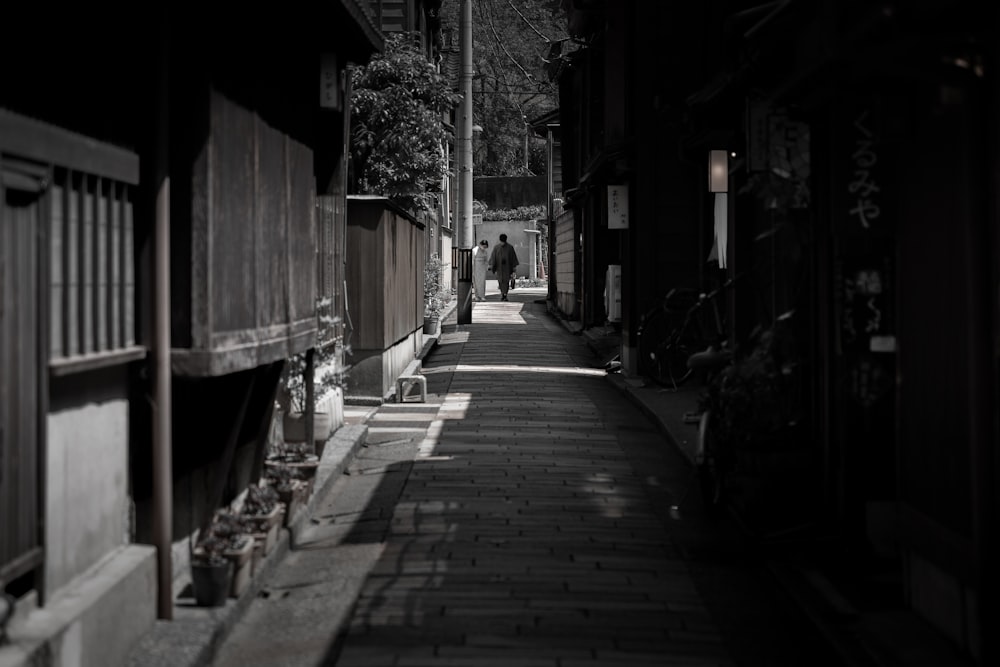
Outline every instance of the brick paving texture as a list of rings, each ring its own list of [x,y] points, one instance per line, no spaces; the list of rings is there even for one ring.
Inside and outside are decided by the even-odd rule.
[[[367,495],[393,499],[391,506],[329,507],[317,513],[313,548],[333,539],[340,544],[381,543],[383,548],[360,588],[356,602],[326,663],[345,667],[380,666],[544,667],[733,664],[685,563],[653,508],[642,476],[622,449],[628,442],[663,439],[610,385],[579,338],[566,332],[531,295],[514,291],[510,302],[475,303],[471,324],[445,327],[438,348],[424,362],[430,392],[427,403],[384,404],[370,421],[369,443],[351,472],[387,489],[368,489]]]

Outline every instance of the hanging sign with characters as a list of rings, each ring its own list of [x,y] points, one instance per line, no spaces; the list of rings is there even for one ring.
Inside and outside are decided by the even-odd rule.
[[[608,208],[608,229],[628,229],[628,210],[629,206],[628,197],[628,185],[609,185],[607,194]]]
[[[838,256],[834,262],[835,314],[837,322],[836,346],[849,397],[858,406],[868,410],[885,399],[891,402],[897,344],[894,304],[895,290],[894,234],[891,203],[892,183],[885,165],[892,155],[891,146],[883,140],[884,113],[882,101],[876,97],[861,97],[838,108],[835,122],[833,189],[834,232],[838,239]]]

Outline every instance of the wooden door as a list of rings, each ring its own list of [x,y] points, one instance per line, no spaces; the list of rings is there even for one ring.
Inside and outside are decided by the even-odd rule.
[[[30,164],[21,164],[6,160],[0,164],[0,586],[29,571],[41,562],[40,513],[41,418],[40,413],[40,344],[39,237],[43,202],[44,172]]]

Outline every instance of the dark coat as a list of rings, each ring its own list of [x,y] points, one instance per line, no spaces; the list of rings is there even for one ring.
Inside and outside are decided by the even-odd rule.
[[[495,246],[490,257],[489,266],[490,271],[494,273],[499,281],[509,280],[519,262],[519,261],[513,246],[508,243],[502,242]]]

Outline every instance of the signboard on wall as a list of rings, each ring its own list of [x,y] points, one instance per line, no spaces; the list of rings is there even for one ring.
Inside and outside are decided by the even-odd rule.
[[[340,73],[337,64],[336,54],[332,53],[324,53],[321,57],[320,88],[320,107],[336,110],[340,110],[341,106],[340,99]]]
[[[628,222],[628,185],[609,185],[607,194],[608,208],[608,229],[626,229],[629,227]]]

